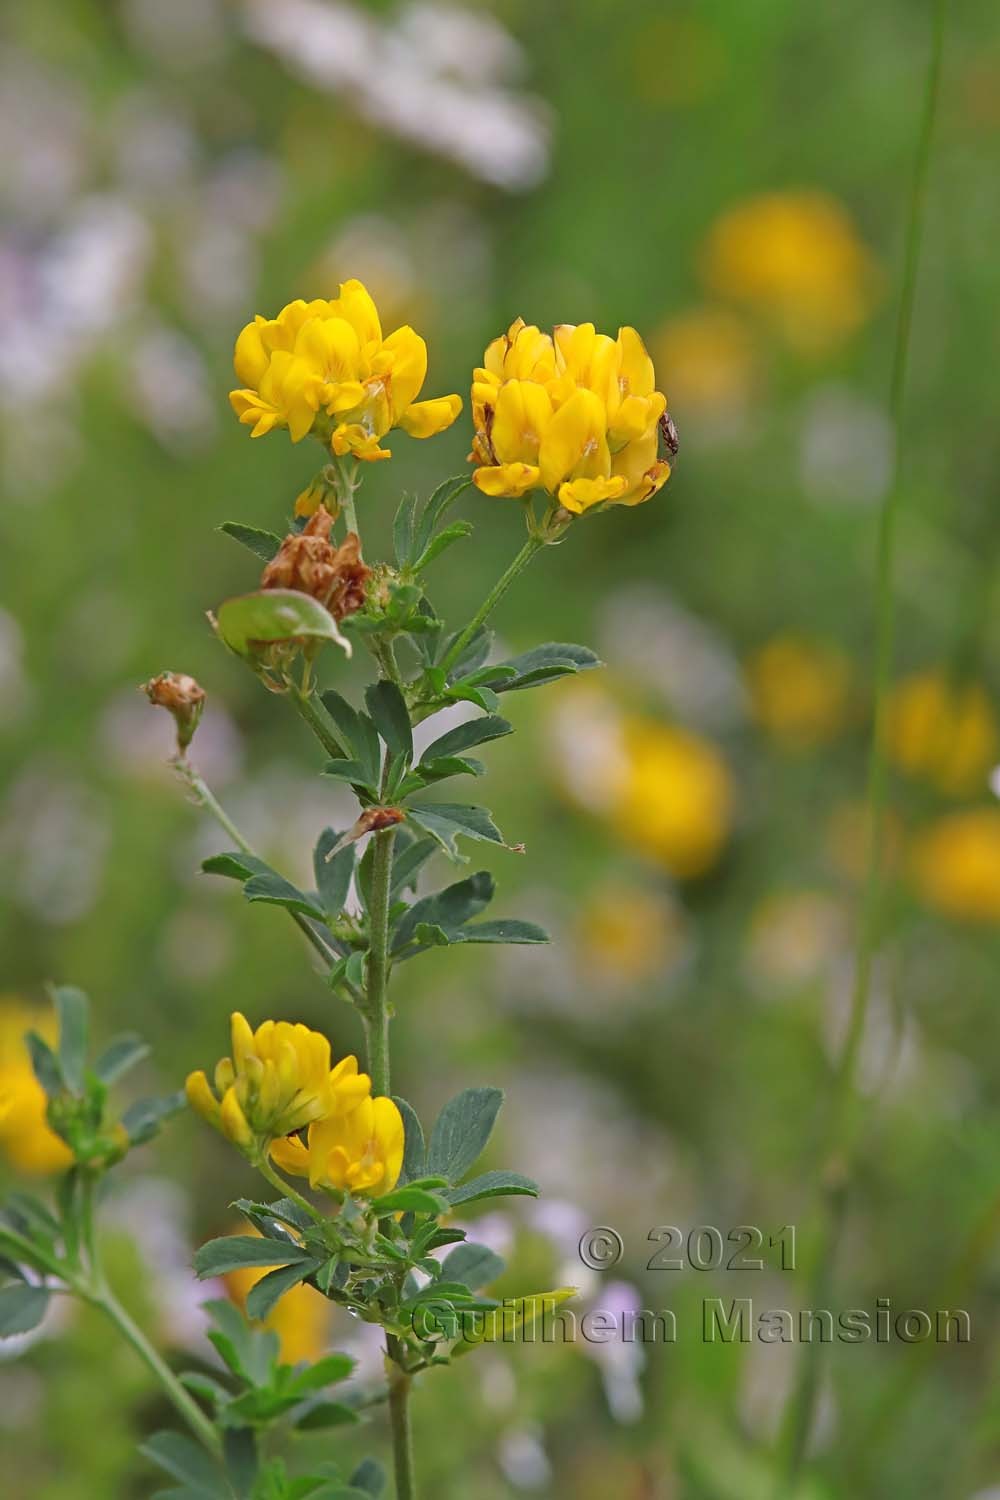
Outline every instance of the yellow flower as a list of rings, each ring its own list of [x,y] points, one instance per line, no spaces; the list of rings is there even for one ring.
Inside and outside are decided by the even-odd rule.
[[[296,1175],[308,1177],[311,1187],[327,1187],[356,1194],[383,1195],[394,1187],[401,1171],[404,1147],[404,1125],[397,1105],[387,1097],[365,1097],[358,1106],[349,1112],[318,1119],[309,1127],[307,1144],[296,1137],[273,1142],[271,1156],[280,1167]]]
[[[70,1149],[48,1125],[46,1115],[47,1098],[34,1075],[24,1037],[27,1031],[34,1030],[54,1047],[58,1040],[58,1027],[51,1012],[40,1012],[12,997],[0,1002],[0,1149],[15,1169],[26,1174],[45,1175],[65,1170],[74,1160]]]
[[[653,364],[636,330],[621,328],[616,340],[596,332],[593,324],[557,326],[551,336],[519,319],[485,351],[484,365],[473,372],[472,397],[475,434],[470,459],[478,464],[472,477],[479,490],[489,495],[520,498],[535,489],[546,490],[564,509],[578,515],[601,503],[636,505],[654,495],[670,476],[670,463],[659,458],[659,424],[666,411],[666,398],[656,390]]]
[[[249,1150],[263,1142],[295,1132],[323,1116],[338,1117],[357,1108],[370,1092],[370,1078],[358,1072],[357,1058],[347,1055],[333,1069],[328,1038],[300,1024],[267,1020],[254,1032],[240,1012],[231,1017],[232,1057],[223,1058],[216,1066],[213,1087],[202,1070],[191,1073],[186,1082],[187,1097],[193,1108],[242,1149]]]
[[[612,816],[613,827],[626,842],[662,861],[675,876],[682,879],[702,876],[716,863],[730,831],[733,795],[730,774],[718,750],[710,742],[678,726],[638,719],[626,723],[624,737],[626,771],[617,790]]]
[[[876,300],[878,278],[871,255],[859,237],[842,203],[820,191],[772,192],[746,200],[723,214],[712,227],[704,252],[704,273],[712,290],[753,306],[774,320],[790,342],[808,352],[822,352],[856,331],[870,315]]]
[[[682,915],[666,893],[655,889],[648,880],[645,884],[608,882],[593,892],[580,911],[576,923],[575,944],[581,972],[590,983],[597,982],[602,987],[634,987],[670,969],[683,956],[686,940]]]
[[[311,1286],[299,1284],[285,1293],[262,1322],[264,1327],[278,1334],[280,1345],[280,1359],[287,1364],[296,1364],[302,1361],[315,1362],[325,1353],[329,1345],[332,1305],[321,1293]],[[228,1295],[243,1311],[248,1296],[254,1285],[268,1273],[269,1268],[242,1268],[225,1274],[224,1281]],[[258,1233],[244,1228],[234,1231],[242,1235]]]
[[[986,923],[1000,923],[1000,809],[988,807],[952,813],[930,825],[914,841],[911,857],[911,869],[918,893],[927,904],[948,916]]]
[[[662,326],[653,341],[653,350],[658,363],[673,371],[673,400],[688,413],[729,415],[739,413],[747,401],[755,384],[754,352],[746,325],[738,315],[716,308],[695,308],[672,319]]]
[[[427,370],[426,342],[409,326],[402,326],[384,339],[376,307],[365,287],[356,279],[342,283],[337,299],[295,300],[271,320],[258,315],[237,337],[233,366],[243,387],[230,393],[230,401],[241,423],[250,427],[254,438],[280,427],[287,428],[294,443],[312,432],[330,445],[334,454],[370,461],[391,456],[379,441],[395,426],[424,439],[450,426],[462,408],[458,395],[417,402]]]
[[[790,635],[774,637],[755,653],[747,667],[754,711],[759,723],[787,750],[804,750],[826,743],[845,727],[850,708],[851,672],[849,660],[843,652],[828,643]]]
[[[932,670],[910,675],[895,687],[889,704],[887,746],[892,761],[908,775],[927,779],[946,795],[962,795],[984,785],[989,770],[1000,754],[1000,733],[993,707],[981,684],[952,682],[944,671]]]

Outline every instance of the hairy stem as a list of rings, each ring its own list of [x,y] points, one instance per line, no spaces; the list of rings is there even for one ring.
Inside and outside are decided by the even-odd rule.
[[[885,716],[891,677],[895,631],[894,556],[896,531],[902,491],[903,413],[931,153],[940,91],[947,0],[934,0],[933,35],[927,72],[923,110],[909,203],[902,285],[891,372],[890,407],[895,446],[893,474],[879,514],[876,560],[876,631],[873,721],[867,783],[867,871],[861,909],[848,1031],[836,1075],[829,1146],[824,1173],[824,1218],[807,1305],[819,1306],[832,1277],[844,1219],[856,1130],[855,1087],[857,1065],[869,1008],[873,967],[879,944],[883,901],[883,849],[888,777],[885,750]],[[815,1411],[820,1369],[810,1347],[803,1353],[782,1436],[780,1496],[793,1490],[804,1460]]]
[[[254,1161],[254,1165],[264,1178],[283,1196],[296,1204],[317,1223],[323,1224],[327,1222],[326,1218],[273,1167],[267,1156],[262,1156]]]
[[[446,671],[452,667],[476,633],[489,617],[513,583],[535,555],[547,543],[540,537],[531,535],[497,582],[473,617],[456,639],[440,664]]]
[[[389,911],[395,828],[388,828],[375,834],[370,911],[370,941],[364,1009],[369,1068],[374,1095],[389,1095],[390,1089],[388,982],[390,965],[389,954]]]
[[[289,695],[296,710],[312,731],[323,747],[332,758],[341,758],[344,753],[323,710],[317,706],[314,695],[310,692],[301,690],[298,686],[293,684],[289,690]]]
[[[239,850],[251,858],[258,859],[260,856],[227,814],[199,773],[186,757],[178,756],[172,761],[175,769],[203,808],[210,813],[229,836]],[[337,956],[301,913],[290,912],[291,917],[309,943],[322,958],[328,967],[334,962]]]
[[[390,1373],[388,1398],[392,1437],[397,1500],[415,1500],[416,1489],[409,1401],[411,1389],[411,1377],[402,1370],[396,1360],[398,1352],[395,1339],[390,1337],[388,1341],[388,1353],[394,1362]]]

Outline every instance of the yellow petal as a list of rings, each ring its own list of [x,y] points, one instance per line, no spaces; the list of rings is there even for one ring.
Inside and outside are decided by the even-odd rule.
[[[558,498],[563,507],[575,514],[581,514],[593,506],[623,496],[628,483],[622,475],[608,478],[587,479],[583,478],[563,483],[558,489]]]
[[[620,353],[620,377],[623,395],[647,396],[653,394],[655,386],[654,366],[641,337],[633,327],[625,326],[619,329],[618,342]]]
[[[595,394],[586,388],[578,388],[565,404],[555,412],[544,433],[539,456],[539,463],[544,488],[554,495],[563,480],[572,477],[597,478],[610,471],[610,454],[607,448],[605,407]]]
[[[401,414],[398,426],[415,438],[425,438],[435,435],[449,427],[458,416],[462,408],[462,400],[457,394],[435,398],[412,404]]]
[[[229,1088],[223,1098],[220,1108],[220,1120],[222,1131],[231,1142],[239,1147],[244,1148],[252,1144],[253,1134],[244,1114],[236,1094],[235,1088]]]
[[[381,447],[378,438],[371,434],[360,424],[342,424],[334,430],[331,441],[332,450],[338,456],[349,454],[363,461],[373,461],[391,458],[391,452]]]
[[[239,1012],[233,1012],[231,1016],[231,1031],[232,1053],[235,1069],[238,1074],[244,1072],[248,1057],[254,1053],[254,1035],[245,1017]]]
[[[502,386],[496,399],[495,415],[490,433],[492,448],[501,464],[537,464],[542,437],[552,417],[552,402],[545,388],[533,381],[509,380]]]
[[[185,1091],[189,1104],[201,1117],[214,1124],[218,1123],[220,1115],[218,1103],[212,1091],[204,1070],[198,1070],[188,1075],[185,1084]]]
[[[303,1142],[296,1136],[290,1136],[272,1141],[270,1148],[270,1156],[280,1168],[295,1175],[304,1177],[309,1175],[309,1153]]]
[[[339,297],[329,303],[330,314],[344,318],[354,327],[362,343],[381,341],[381,325],[374,301],[362,282],[356,279],[350,279],[341,285]]]
[[[380,1186],[380,1192],[389,1192],[395,1185],[402,1169],[405,1141],[405,1132],[401,1113],[392,1099],[380,1096],[373,1100],[373,1133],[378,1145],[378,1154],[384,1166],[384,1173]]]
[[[246,387],[257,388],[260,380],[268,366],[269,356],[263,345],[258,324],[254,322],[247,325],[241,332],[236,341],[234,352],[234,369],[237,377]]]
[[[541,474],[538,467],[520,463],[480,467],[473,472],[473,482],[483,493],[493,496],[519,498],[531,490],[538,487],[541,481]]]
[[[383,343],[382,354],[389,356],[386,367],[386,386],[389,400],[391,425],[395,424],[403,412],[414,402],[422,387],[427,370],[427,353],[425,341],[408,325],[394,331]],[[373,363],[373,372],[380,373],[377,367],[380,360]]]

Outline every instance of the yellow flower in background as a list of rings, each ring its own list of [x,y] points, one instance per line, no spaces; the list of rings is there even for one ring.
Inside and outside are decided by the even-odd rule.
[[[947,916],[977,922],[1000,923],[1000,808],[986,807],[953,813],[931,824],[915,838],[911,852],[911,871],[917,892],[926,904]]]
[[[315,1288],[301,1283],[284,1294],[260,1325],[278,1334],[280,1345],[280,1358],[284,1363],[314,1362],[327,1352],[330,1339],[332,1304]],[[245,1310],[246,1299],[255,1284],[268,1274],[269,1268],[243,1268],[227,1273],[223,1278],[229,1297],[241,1310]],[[256,1235],[257,1231],[242,1227],[234,1233]]]
[[[636,505],[652,497],[670,477],[670,463],[659,458],[659,424],[666,411],[666,398],[656,389],[653,364],[638,333],[631,327],[620,328],[617,339],[597,333],[593,324],[557,326],[551,336],[519,319],[487,347],[483,366],[473,372],[472,397],[475,434],[470,459],[477,464],[472,480],[484,494],[519,498],[535,490],[545,490],[570,512],[578,515],[601,503]]]
[[[314,431],[337,455],[372,461],[391,456],[379,443],[392,428],[399,427],[418,438],[430,437],[451,425],[463,405],[458,395],[417,402],[427,371],[426,343],[410,326],[402,326],[384,338],[375,304],[360,280],[343,282],[338,298],[292,301],[272,320],[259,315],[238,335],[233,364],[243,388],[230,392],[230,401],[241,423],[250,427],[253,438],[286,427],[294,443]]]
[[[38,1011],[13,996],[0,1000],[0,1151],[17,1171],[33,1175],[47,1175],[66,1170],[74,1158],[69,1148],[47,1123],[45,1091],[35,1077],[24,1037],[32,1029],[53,1047],[58,1043],[58,1024],[50,1011]]]
[[[328,1187],[358,1195],[367,1194],[378,1196],[389,1192],[396,1184],[402,1167],[404,1144],[404,1125],[397,1105],[387,1097],[365,1097],[358,1106],[347,1113],[319,1119],[309,1127],[307,1145],[297,1137],[274,1141],[271,1150],[272,1159],[282,1168],[296,1175],[308,1177],[311,1187]]]
[[[857,330],[871,314],[877,298],[878,277],[872,255],[858,236],[849,214],[838,200],[820,191],[771,192],[745,200],[721,215],[710,231],[703,253],[703,270],[707,283],[715,293],[752,306],[773,319],[789,342],[806,352],[820,353],[838,344]]]
[[[756,380],[754,352],[747,327],[740,317],[724,309],[707,307],[693,309],[671,319],[662,326],[652,341],[654,358],[672,373],[672,398],[687,413],[730,415],[740,411],[746,404]]]
[[[828,742],[845,728],[850,714],[852,681],[850,660],[842,650],[826,642],[785,634],[769,641],[751,657],[747,670],[753,708],[758,723],[786,750],[807,750]]]
[[[910,675],[898,684],[891,695],[888,715],[887,750],[894,764],[910,776],[923,778],[948,795],[962,795],[983,787],[989,771],[1000,755],[1000,730],[990,698],[980,683],[951,681],[945,671],[933,670]]]
[[[581,971],[589,981],[602,984],[635,985],[670,970],[684,954],[687,944],[683,915],[666,892],[653,889],[648,885],[617,882],[603,885],[593,892],[578,913],[574,945]]]
[[[185,1082],[188,1099],[194,1109],[242,1149],[292,1133],[323,1116],[338,1117],[357,1108],[370,1094],[370,1078],[359,1072],[355,1056],[345,1057],[332,1069],[329,1039],[301,1024],[267,1020],[254,1032],[239,1011],[231,1018],[232,1056],[224,1058],[216,1065],[213,1088],[203,1070],[192,1073]]]
[[[733,790],[729,771],[718,749],[707,740],[678,726],[642,719],[628,721],[625,731],[626,773],[618,788],[612,822],[617,833],[632,846],[662,861],[672,874],[681,879],[703,876],[715,865],[726,842],[732,824]]]

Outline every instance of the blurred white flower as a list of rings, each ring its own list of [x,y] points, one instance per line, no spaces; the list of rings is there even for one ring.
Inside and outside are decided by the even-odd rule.
[[[157,1316],[161,1337],[171,1345],[193,1348],[202,1353],[209,1321],[203,1309],[205,1301],[226,1296],[224,1286],[218,1281],[199,1281],[193,1273],[189,1202],[181,1187],[165,1179],[145,1175],[128,1183],[125,1188],[109,1196],[102,1210],[106,1224],[128,1235],[135,1244],[150,1273],[146,1284],[155,1290]]]
[[[885,411],[842,384],[827,384],[814,391],[805,404],[800,435],[800,469],[803,488],[811,499],[820,504],[873,505],[880,500],[889,485],[894,445],[891,426]]]
[[[172,0],[168,7],[160,0],[124,0],[122,11],[125,27],[133,43],[161,64],[172,65],[187,72],[215,61],[224,53],[228,42],[224,0]]]
[[[250,38],[280,56],[299,76],[334,93],[344,92],[368,120],[432,152],[449,157],[483,180],[514,191],[536,186],[548,168],[550,130],[541,104],[493,80],[510,71],[518,50],[496,21],[458,7],[422,4],[387,22],[339,0],[245,0],[245,23]]]
[[[753,1440],[769,1444],[776,1438],[791,1395],[798,1365],[805,1352],[805,1347],[795,1343],[778,1342],[772,1343],[751,1339],[743,1361],[738,1405],[740,1417],[746,1430]],[[828,1374],[823,1374],[808,1440],[808,1453],[814,1454],[828,1447],[836,1431],[837,1417],[835,1400]],[[787,1284],[776,1285],[771,1293],[760,1290],[759,1304],[769,1308],[786,1308],[797,1318],[797,1308],[789,1304]],[[757,1288],[753,1297],[758,1300]]]
[[[642,1338],[624,1338],[627,1323],[642,1311],[643,1304],[639,1289],[625,1281],[609,1280],[603,1282],[595,1298],[594,1308],[615,1321],[613,1336],[600,1340],[580,1338],[579,1348],[599,1366],[609,1410],[616,1421],[625,1424],[634,1423],[642,1417],[644,1406],[640,1377],[646,1362]]]
[[[498,1442],[497,1455],[499,1464],[506,1477],[515,1488],[522,1490],[537,1490],[548,1489],[552,1479],[552,1470],[543,1443],[543,1429],[533,1425],[511,1429],[501,1435]]]
[[[143,333],[132,352],[127,371],[127,397],[134,412],[166,448],[184,451],[207,441],[215,427],[215,403],[201,355],[193,344],[180,333],[161,325]]]
[[[106,801],[93,787],[55,763],[38,759],[12,783],[0,816],[0,864],[8,874],[10,900],[53,926],[74,922],[86,914],[98,897],[111,838]]]

